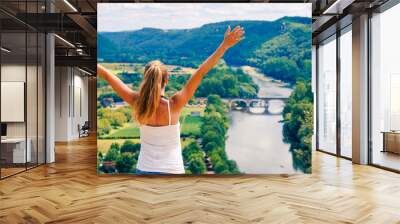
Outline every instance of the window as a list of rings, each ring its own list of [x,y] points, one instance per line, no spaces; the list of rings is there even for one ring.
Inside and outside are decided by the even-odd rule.
[[[319,45],[318,52],[318,116],[319,120],[318,125],[318,149],[324,151],[332,153],[336,153],[336,108],[336,78],[337,74],[336,69],[336,36],[332,36],[331,38]]]
[[[371,48],[371,93],[370,104],[371,136],[372,146],[370,156],[373,164],[393,169],[400,170],[400,105],[399,101],[400,91],[400,64],[398,55],[400,51],[400,34],[397,29],[400,18],[400,3],[382,13],[374,15],[371,19],[371,41],[372,39]]]
[[[340,150],[340,154],[345,157],[352,158],[352,37],[351,26],[349,26],[343,30],[342,30],[340,38],[340,144],[341,142]]]

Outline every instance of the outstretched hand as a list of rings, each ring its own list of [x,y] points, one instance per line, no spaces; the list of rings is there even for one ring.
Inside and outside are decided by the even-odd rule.
[[[215,52],[206,59],[194,73],[183,88],[182,90],[177,92],[172,98],[173,108],[179,108],[178,111],[180,111],[187,103],[195,93],[203,78],[218,62],[219,60],[224,54],[226,50],[238,43],[238,42],[244,38],[244,30],[241,26],[236,26],[231,32],[231,29],[229,25],[224,35],[224,39],[222,42],[215,51]]]
[[[229,48],[233,46],[239,42],[240,40],[244,39],[244,36],[245,32],[243,28],[244,27],[236,26],[231,32],[231,29],[229,25],[224,35],[224,39],[222,44],[227,48]]]

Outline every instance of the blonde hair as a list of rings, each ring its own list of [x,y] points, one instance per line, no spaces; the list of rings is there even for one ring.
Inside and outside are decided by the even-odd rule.
[[[144,74],[144,78],[140,86],[139,92],[139,96],[134,105],[135,109],[135,118],[139,123],[144,124],[151,118],[154,116],[158,108],[161,97],[162,89],[165,85],[165,82],[168,74],[164,64],[157,60],[149,62],[145,67]]]

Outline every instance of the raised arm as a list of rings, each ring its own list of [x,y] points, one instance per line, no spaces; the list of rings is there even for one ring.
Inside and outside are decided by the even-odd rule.
[[[133,103],[136,97],[137,97],[137,93],[125,84],[115,75],[110,72],[105,68],[102,65],[98,64],[97,67],[97,74],[108,82],[117,94],[126,102],[131,105],[133,105]]]
[[[201,82],[204,76],[217,64],[219,60],[229,48],[233,46],[241,40],[244,36],[244,30],[241,26],[236,26],[232,32],[229,25],[224,35],[224,39],[222,42],[212,55],[207,58],[200,66],[191,77],[181,91],[177,92],[172,98],[172,102],[175,108],[181,110],[179,109],[183,108],[194,94]]]

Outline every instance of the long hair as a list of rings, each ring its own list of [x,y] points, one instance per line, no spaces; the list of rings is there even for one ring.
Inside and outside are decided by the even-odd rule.
[[[149,62],[145,67],[144,74],[144,78],[140,86],[139,92],[139,96],[134,105],[135,111],[135,118],[139,123],[144,124],[151,118],[154,116],[158,108],[160,102],[162,90],[165,84],[165,80],[168,74],[164,64],[157,60]]]

